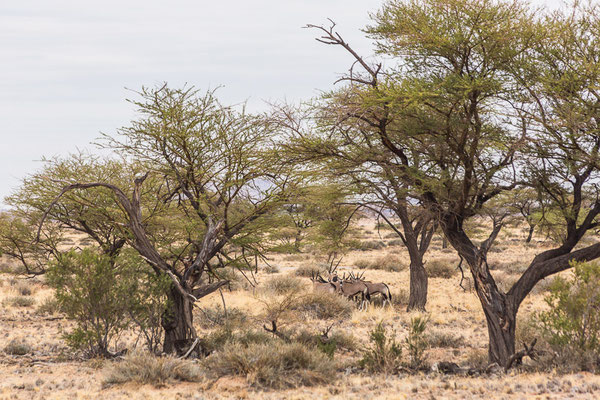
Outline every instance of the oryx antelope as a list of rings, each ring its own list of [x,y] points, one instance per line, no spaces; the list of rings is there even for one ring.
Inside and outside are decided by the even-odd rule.
[[[392,307],[392,297],[391,292],[388,286],[384,282],[376,283],[364,280],[364,271],[361,275],[355,275],[350,272],[349,282],[360,282],[366,285],[368,292],[369,297],[367,303],[367,309],[370,302],[370,297],[374,295],[381,295],[383,298],[383,302],[382,307],[386,307],[385,306],[387,302]]]
[[[360,296],[361,300],[359,307],[359,311],[365,309],[365,305],[371,300],[369,295],[367,286],[363,283],[359,281],[354,282],[350,281],[346,281],[341,279],[336,275],[332,278],[330,278],[330,282],[335,286],[336,292],[340,293],[350,299],[354,298],[356,296]]]
[[[313,292],[324,292],[335,293],[336,291],[336,286],[332,283],[325,280],[318,274],[312,274],[311,278],[310,278],[313,284]]]

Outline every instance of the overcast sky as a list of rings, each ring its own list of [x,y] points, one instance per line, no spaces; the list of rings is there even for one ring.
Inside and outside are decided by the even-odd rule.
[[[0,65],[0,199],[16,188],[23,177],[39,168],[41,158],[67,154],[79,148],[94,149],[89,143],[99,136],[99,132],[112,133],[135,117],[131,105],[124,100],[135,95],[124,88],[137,89],[166,82],[175,87],[187,83],[203,89],[224,85],[218,95],[224,103],[237,103],[248,99],[251,110],[261,109],[264,100],[283,100],[296,101],[309,98],[331,87],[334,80],[345,71],[352,59],[340,49],[328,47],[315,41],[316,32],[300,28],[308,23],[325,24],[330,17],[338,23],[337,29],[351,45],[365,55],[372,54],[371,44],[360,30],[369,23],[368,13],[376,11],[383,2],[379,0],[199,0],[192,1],[120,0],[87,1],[44,0],[21,0],[0,2],[0,51],[3,61]]]

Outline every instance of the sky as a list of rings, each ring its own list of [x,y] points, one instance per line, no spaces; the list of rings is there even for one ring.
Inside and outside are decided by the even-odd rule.
[[[369,12],[374,12],[383,4],[383,0],[175,0],[168,1],[140,0],[67,1],[63,0],[19,0],[0,3],[0,95],[0,200],[17,188],[22,178],[40,168],[42,158],[65,155],[83,149],[97,151],[91,143],[103,133],[112,134],[135,118],[134,108],[125,99],[135,97],[134,90],[167,82],[173,87],[192,85],[202,90],[222,86],[217,95],[225,105],[247,101],[250,110],[264,110],[268,101],[298,101],[316,96],[322,90],[330,89],[335,79],[345,72],[353,59],[342,50],[315,42],[316,31],[302,28],[306,24],[328,24],[327,17],[337,22],[337,30],[361,55],[370,56],[373,52],[372,45],[360,30],[370,23]]]

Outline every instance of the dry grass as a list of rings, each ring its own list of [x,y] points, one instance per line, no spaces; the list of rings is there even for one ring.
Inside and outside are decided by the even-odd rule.
[[[379,257],[373,260],[367,259],[360,259],[355,261],[354,264],[358,269],[382,270],[392,272],[399,272],[404,270],[408,268],[408,266],[400,257],[396,256],[388,256],[383,257]]]
[[[112,362],[107,369],[104,385],[109,385],[120,384],[128,382],[133,382],[160,386],[172,381],[199,382],[203,375],[199,365],[188,360],[183,360],[168,356],[162,357],[158,357],[149,353],[141,352],[134,352],[125,356],[124,360]]]
[[[236,375],[245,377],[250,385],[258,387],[277,389],[294,388],[301,386],[323,385],[333,381],[336,376],[336,366],[334,362],[320,351],[315,348],[308,347],[300,343],[286,343],[275,341],[268,344],[253,344],[247,347],[237,344],[228,345],[222,350],[206,359],[204,365],[207,371],[215,378]]]
[[[302,313],[305,317],[309,317],[319,319],[342,319],[350,317],[356,306],[349,301],[335,293],[330,293],[314,292],[301,297],[293,306],[292,310]]]
[[[32,347],[26,342],[22,339],[12,339],[4,348],[4,352],[7,354],[20,356],[32,353]]]

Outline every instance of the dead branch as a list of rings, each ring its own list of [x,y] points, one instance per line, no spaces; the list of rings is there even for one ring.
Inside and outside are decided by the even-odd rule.
[[[508,371],[513,365],[513,364],[517,366],[522,365],[522,361],[525,356],[529,356],[533,360],[535,360],[537,356],[537,353],[534,347],[538,339],[534,339],[528,347],[524,341],[523,343],[524,349],[517,352],[511,356],[507,363],[505,367],[505,371]]]

